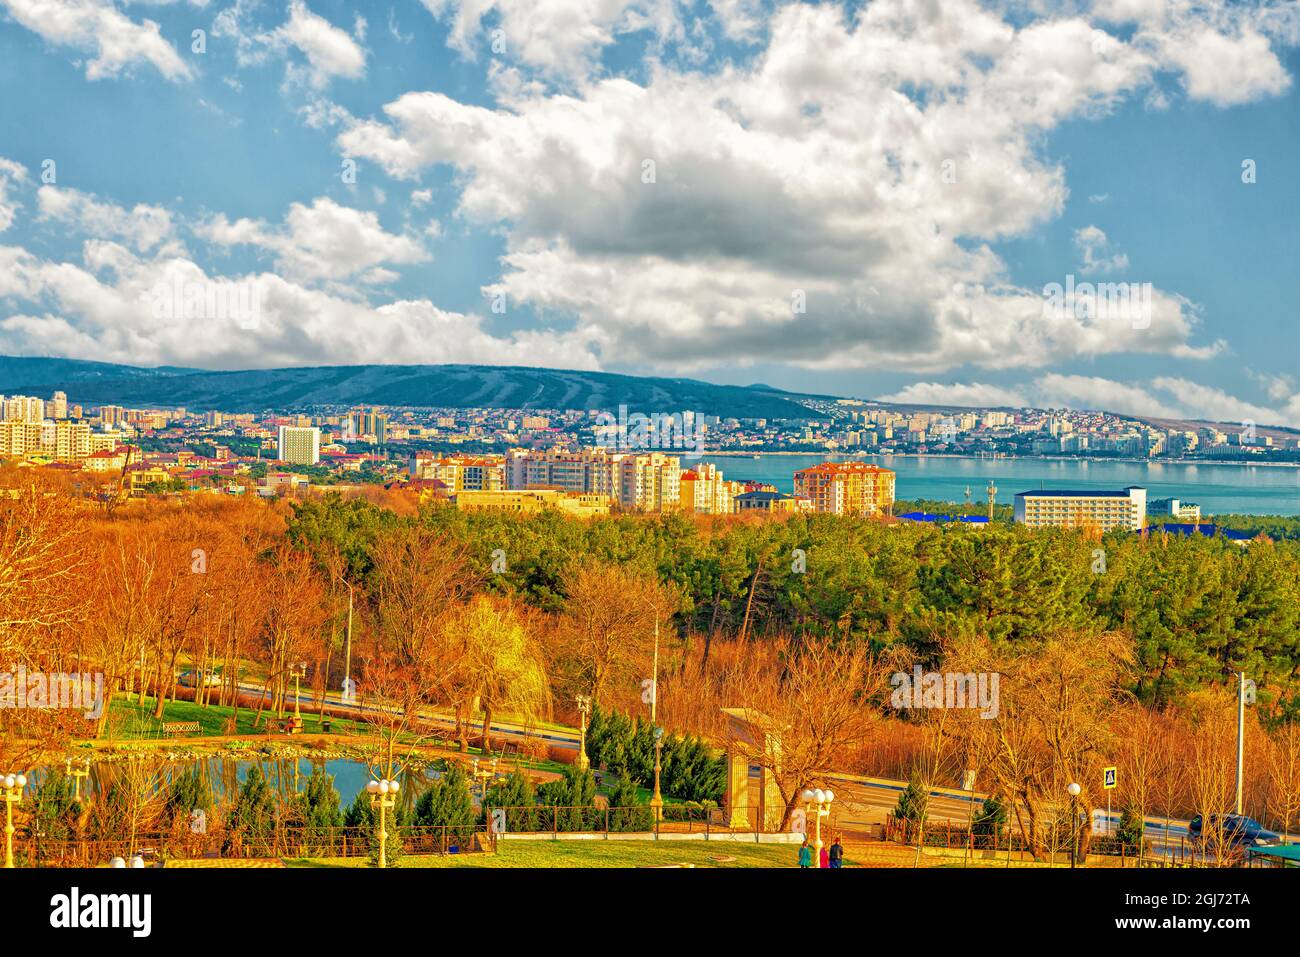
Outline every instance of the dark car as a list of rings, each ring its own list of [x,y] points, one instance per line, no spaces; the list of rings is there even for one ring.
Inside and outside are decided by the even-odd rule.
[[[1229,814],[1225,815],[1211,814],[1207,825],[1199,814],[1189,822],[1188,830],[1190,838],[1194,841],[1203,841],[1210,843],[1220,838],[1227,844],[1241,848],[1277,846],[1281,843],[1279,835],[1263,827],[1259,822],[1243,815]]]

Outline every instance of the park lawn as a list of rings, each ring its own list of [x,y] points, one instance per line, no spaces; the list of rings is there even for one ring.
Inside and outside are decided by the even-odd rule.
[[[795,866],[798,848],[794,845],[778,845],[723,841],[621,841],[617,840],[511,841],[500,841],[496,854],[432,855],[404,856],[396,866],[406,868],[629,868],[692,864],[699,868],[774,868]],[[368,867],[366,858],[326,858],[322,859],[285,859],[288,867]],[[713,857],[731,857],[735,861],[714,861]]]
[[[161,736],[161,722],[197,722],[202,736],[226,735],[226,723],[235,709],[229,706],[199,705],[185,700],[170,700],[165,703],[163,721],[153,718],[154,700],[147,697],[143,705],[122,695],[111,700],[109,718],[117,738],[125,740],[152,739]],[[262,725],[255,728],[256,709],[240,707],[235,734],[241,736],[265,735],[267,719],[275,716],[264,710]],[[363,733],[366,725],[351,720],[332,718],[330,732],[345,733]],[[315,713],[302,712],[304,730],[309,733],[320,733],[320,719]]]

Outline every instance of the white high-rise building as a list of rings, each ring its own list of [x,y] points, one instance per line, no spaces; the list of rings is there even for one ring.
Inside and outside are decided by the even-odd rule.
[[[287,426],[280,426],[278,433],[278,459],[291,464],[310,465],[318,464],[320,459],[320,429],[315,427]]]

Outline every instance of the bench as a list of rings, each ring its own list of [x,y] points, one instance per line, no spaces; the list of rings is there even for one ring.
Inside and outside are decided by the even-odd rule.
[[[172,736],[182,734],[198,734],[201,729],[200,723],[196,721],[190,722],[163,722],[161,728],[164,735]]]

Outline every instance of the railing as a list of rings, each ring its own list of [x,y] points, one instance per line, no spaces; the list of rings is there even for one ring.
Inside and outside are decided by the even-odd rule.
[[[389,824],[389,832],[399,837],[401,853],[412,855],[443,855],[495,848],[499,836],[530,834],[560,839],[574,834],[616,840],[622,835],[717,835],[758,834],[756,811],[740,809],[734,815],[719,808],[665,804],[658,820],[646,803],[628,807],[539,805],[483,808],[473,824],[425,826]],[[164,832],[152,831],[106,837],[90,834],[57,840],[20,831],[15,836],[15,857],[20,866],[91,867],[106,863],[114,857],[142,856],[148,861],[209,858],[234,859],[302,857],[322,858],[370,856],[378,844],[375,827],[300,827],[280,824],[259,835],[216,827],[201,835],[182,829]],[[724,818],[738,821],[743,817],[746,827],[725,827]]]
[[[142,856],[148,863],[173,859],[243,859],[297,857],[369,857],[379,844],[375,827],[312,828],[280,826],[262,835],[250,835],[222,829],[205,834],[153,832],[110,838],[89,837],[55,840],[31,835],[15,834],[15,862],[20,866],[57,867],[92,867],[108,863],[114,857]],[[494,845],[494,837],[483,824],[430,826],[390,826],[389,833],[399,836],[401,853],[416,855],[441,855],[472,852]]]
[[[1181,836],[1176,840],[1154,841],[1146,837],[1141,851],[1114,835],[1093,833],[1084,841],[1079,863],[1095,857],[1110,866],[1133,867],[1243,866],[1246,857],[1243,852],[1227,849],[1217,855]],[[981,832],[951,821],[927,821],[923,828],[919,822],[895,818],[892,814],[887,816],[883,831],[886,841],[908,846],[954,851],[959,850],[990,857],[1031,854],[1033,849],[1023,835],[1005,826],[995,833]],[[1066,863],[1070,857],[1068,824],[1056,831],[1056,839],[1038,847],[1040,856],[1046,853],[1049,863]]]

